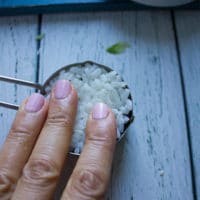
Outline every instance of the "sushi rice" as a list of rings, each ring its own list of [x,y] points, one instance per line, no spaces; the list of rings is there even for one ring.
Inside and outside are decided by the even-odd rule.
[[[106,104],[111,108],[115,115],[117,123],[117,139],[119,140],[122,136],[126,128],[126,124],[131,122],[130,116],[132,112],[132,100],[130,91],[127,85],[119,75],[115,71],[111,70],[109,71],[104,68],[97,65],[89,63],[83,66],[79,65],[71,67],[67,70],[60,72],[56,78],[56,80],[52,80],[50,84],[50,88],[54,85],[55,81],[59,79],[65,79],[70,81],[76,89],[78,94],[78,107],[74,131],[70,148],[70,152],[72,152],[76,154],[80,154],[84,144],[85,136],[85,129],[88,115],[91,111],[92,107],[98,102],[102,102]]]

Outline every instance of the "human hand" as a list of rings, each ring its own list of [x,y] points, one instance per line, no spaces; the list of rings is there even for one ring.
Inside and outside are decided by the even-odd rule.
[[[43,96],[39,94],[34,94],[25,100],[20,107],[4,145],[1,150],[0,155],[0,199],[27,200],[43,200],[52,199],[57,184],[59,180],[61,171],[70,145],[76,113],[78,97],[75,90],[68,81],[61,80],[57,82],[51,93],[51,97],[49,101],[45,100]],[[105,104],[99,103],[94,106],[88,118],[86,129],[86,137],[84,147],[71,176],[63,192],[61,199],[80,200],[88,199],[93,200],[103,199],[108,185],[110,174],[112,161],[116,140],[116,127],[114,114]]]

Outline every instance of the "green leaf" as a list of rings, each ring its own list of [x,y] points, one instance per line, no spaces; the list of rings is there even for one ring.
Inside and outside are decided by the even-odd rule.
[[[38,35],[37,35],[35,39],[37,40],[41,40],[46,36],[44,35],[46,34],[42,33]]]
[[[124,53],[126,49],[131,47],[132,46],[128,43],[124,42],[119,42],[115,44],[114,44],[106,49],[107,52],[113,54],[119,54]]]

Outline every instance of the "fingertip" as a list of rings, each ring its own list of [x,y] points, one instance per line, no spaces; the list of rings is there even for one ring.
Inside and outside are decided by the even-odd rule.
[[[108,106],[106,104],[102,103],[99,103],[95,104],[95,105],[92,110],[92,118],[95,120],[99,120],[107,118],[108,115],[110,110]]]
[[[112,110],[109,106],[105,104],[100,102],[100,103],[95,104],[88,118],[86,126],[86,139],[89,138],[94,138],[98,137],[100,139],[109,141],[109,143],[111,143],[115,144],[117,135],[116,121],[115,116]]]
[[[27,100],[25,106],[25,111],[33,113],[37,112],[41,110],[45,103],[45,99],[44,96],[38,93],[33,93]]]
[[[96,127],[97,125],[96,123],[101,124],[101,128],[103,126],[107,126],[109,128],[111,126],[116,127],[116,119],[114,114],[112,110],[107,104],[101,102],[97,103],[96,103],[92,109],[91,113],[91,117],[93,121],[96,121],[95,125]]]
[[[53,90],[54,96],[57,99],[64,99],[71,93],[72,89],[71,83],[67,80],[58,80],[55,85]]]
[[[74,107],[75,106],[76,108],[78,101],[78,97],[76,89],[74,87],[69,80],[64,80],[64,79],[62,80],[58,80],[55,84],[51,92],[49,100],[51,105],[54,104],[58,104],[62,105],[63,103],[66,104],[70,104]]]
[[[46,99],[42,94],[36,93],[34,93],[32,94],[28,97],[23,100],[19,107],[18,112],[23,112],[28,114],[29,113],[35,114],[40,113],[47,110],[49,102],[48,99]]]

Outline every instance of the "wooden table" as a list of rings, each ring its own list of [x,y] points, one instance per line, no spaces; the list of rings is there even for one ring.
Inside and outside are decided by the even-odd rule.
[[[42,83],[53,72],[64,65],[80,61],[91,60],[110,66],[121,74],[130,86],[134,100],[134,106],[135,120],[122,142],[117,147],[110,186],[108,190],[107,200],[187,200],[200,199],[200,86],[200,11],[179,11],[173,12],[167,11],[144,11],[77,13],[35,16],[0,17],[0,74],[24,79]],[[20,103],[23,98],[30,94],[33,90],[29,88],[0,82],[0,100],[16,103]],[[2,145],[15,115],[15,111],[0,107],[0,145]],[[105,50],[108,46],[120,41],[125,41],[131,43],[131,48],[121,55],[109,55]],[[40,32],[46,36],[40,41],[35,39]]]

